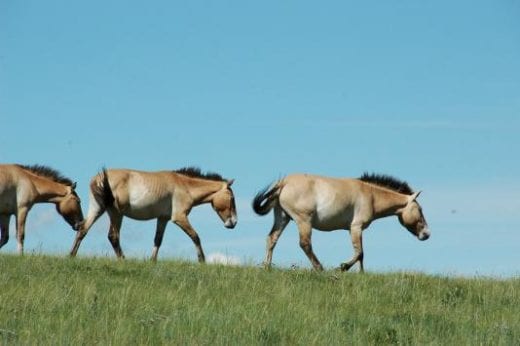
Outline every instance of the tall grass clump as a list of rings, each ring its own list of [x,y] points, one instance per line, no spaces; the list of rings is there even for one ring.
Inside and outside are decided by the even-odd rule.
[[[408,273],[372,274],[343,273],[332,271],[320,273],[306,270],[266,270],[253,267],[230,267],[161,260],[156,264],[146,261],[78,258],[74,259],[39,256],[0,255],[0,341],[4,344],[72,345],[187,344],[210,345],[234,344],[255,345],[298,344],[336,345],[353,344],[478,344],[511,345],[520,343],[520,279],[455,278]]]

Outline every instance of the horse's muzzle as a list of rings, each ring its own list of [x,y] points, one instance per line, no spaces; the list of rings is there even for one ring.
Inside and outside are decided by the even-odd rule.
[[[430,233],[429,230],[423,230],[425,231],[421,231],[418,236],[417,236],[419,240],[423,241],[428,239],[430,237]]]
[[[84,223],[84,220],[78,222],[77,223],[76,221],[72,227],[74,231],[79,231],[82,227]]]
[[[225,227],[229,229],[233,229],[236,226],[237,222],[235,219],[228,219],[224,224]]]

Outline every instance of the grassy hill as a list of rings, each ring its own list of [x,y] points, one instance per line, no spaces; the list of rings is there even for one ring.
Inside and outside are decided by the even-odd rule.
[[[260,268],[230,267],[168,261],[160,261],[156,264],[141,261],[104,259],[74,259],[39,256],[20,257],[2,254],[0,258],[0,343],[5,344],[74,345],[111,344],[118,345],[141,344],[270,344],[427,344],[479,344],[508,345],[520,343],[520,279],[496,280],[482,278],[468,279],[440,277],[404,273],[384,274],[366,274],[330,272],[317,273],[305,270],[280,270],[266,271]]]

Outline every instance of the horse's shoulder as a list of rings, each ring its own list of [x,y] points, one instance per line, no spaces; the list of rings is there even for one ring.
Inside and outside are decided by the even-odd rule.
[[[14,164],[10,164],[8,165],[4,165],[0,169],[4,174],[4,177],[8,177],[11,181],[18,183],[21,182],[25,182],[30,183],[31,177],[35,175],[33,173],[28,171],[22,167],[18,165]]]
[[[5,188],[15,185],[21,173],[17,173],[17,172],[16,168],[11,165],[0,165],[0,185],[1,185]]]
[[[20,166],[21,165],[13,164],[1,164],[0,167],[0,172],[15,174],[22,174],[26,172],[27,171]]]

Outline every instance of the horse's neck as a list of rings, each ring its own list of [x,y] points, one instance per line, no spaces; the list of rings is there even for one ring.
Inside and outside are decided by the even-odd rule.
[[[379,218],[393,215],[397,215],[398,211],[407,205],[408,201],[407,196],[402,194],[384,189],[376,188],[372,188],[373,200],[373,206],[374,214],[375,218]]]
[[[189,188],[189,192],[193,199],[195,205],[197,205],[211,202],[211,196],[222,188],[222,183],[218,181],[214,181],[198,179],[190,179],[189,184],[188,182]]]
[[[64,185],[38,176],[34,176],[31,180],[37,192],[36,201],[39,202],[50,202],[54,203],[58,201],[61,197],[65,196],[68,192],[67,187]]]

